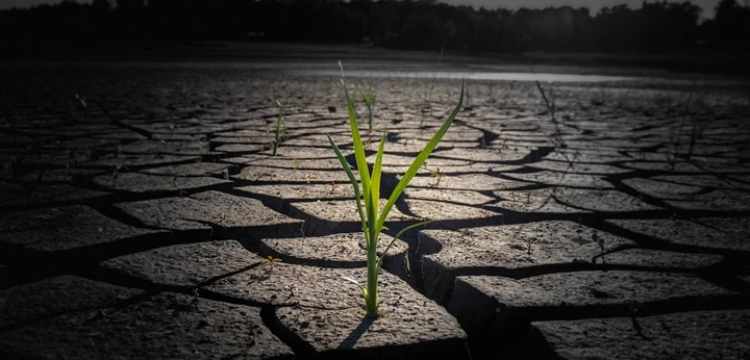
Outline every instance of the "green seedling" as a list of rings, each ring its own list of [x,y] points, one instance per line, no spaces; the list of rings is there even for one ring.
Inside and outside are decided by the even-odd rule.
[[[254,181],[260,181],[262,178],[267,177],[271,177],[273,174],[265,172],[260,172],[262,173],[254,173],[255,179]]]
[[[84,96],[79,96],[79,94],[75,93],[75,97],[78,101],[82,108],[88,110],[88,106]]]
[[[563,141],[559,123],[556,116],[556,106],[554,97],[548,97],[544,89],[541,85],[539,81],[535,81],[536,86],[540,93],[542,97],[546,107],[550,115],[554,128],[555,132],[554,137],[551,137],[552,143],[561,148],[565,148],[566,147]]]
[[[592,240],[597,243],[600,249],[600,252],[599,256],[601,256],[603,262],[605,262],[605,260],[604,255],[606,251],[605,242],[604,238],[600,237],[595,230],[592,234]]]
[[[690,161],[698,141],[701,137],[703,133],[713,122],[709,121],[701,121],[697,109],[688,109],[686,106],[686,117],[689,116],[692,118],[691,120],[689,141],[687,153],[685,159]],[[705,106],[703,99],[705,93],[692,102],[701,106]]]
[[[89,108],[85,98],[85,96],[81,96],[80,97],[78,93],[75,93],[75,97],[77,101],[78,101],[80,106],[84,111],[84,120],[88,120],[89,110]]]
[[[531,256],[532,254],[532,245],[539,239],[535,237],[531,237],[526,239],[526,243],[527,247],[526,249],[527,251],[527,255]]]
[[[267,264],[270,266],[269,271],[273,271],[275,268],[275,263],[280,262],[282,262],[283,261],[279,258],[273,258],[275,257],[269,255],[268,257],[260,261],[262,265]]]
[[[336,185],[335,182],[331,181],[330,183],[331,187],[331,193],[334,193],[336,189]]]
[[[273,143],[272,157],[277,155],[277,150],[280,139],[280,136],[283,130],[283,121],[284,117],[283,110],[283,105],[277,100],[275,94],[275,90],[273,95],[274,99],[274,102],[278,109],[278,113],[276,125],[275,136]]]
[[[375,94],[370,86],[364,90],[361,87],[357,86],[356,89],[360,96],[363,100],[368,111],[368,132],[372,132],[373,116],[373,110],[376,98],[376,94]]]
[[[491,84],[487,84],[488,96],[488,103],[489,103],[493,104],[497,102],[494,91],[494,86]]]
[[[464,89],[462,84],[461,93],[458,103],[444,123],[414,160],[402,177],[389,197],[382,210],[378,214],[380,195],[381,171],[385,140],[385,133],[381,138],[372,171],[369,172],[364,147],[357,124],[353,103],[349,95],[343,75],[343,67],[340,62],[342,74],[342,83],[345,95],[357,169],[360,175],[360,181],[358,182],[341,151],[328,134],[328,140],[347,175],[354,189],[356,206],[362,224],[362,228],[366,242],[367,262],[367,284],[364,286],[352,278],[344,278],[360,287],[365,303],[366,318],[378,318],[378,276],[383,260],[391,246],[405,232],[414,228],[425,225],[430,221],[422,222],[408,226],[399,232],[379,256],[377,249],[378,241],[381,231],[388,230],[385,226],[387,215],[407,186],[450,127],[461,108],[463,101]]]
[[[434,186],[438,186],[443,176],[443,172],[442,174],[441,171],[439,167],[437,167],[435,171],[430,174],[430,176],[436,178],[437,180]]]
[[[434,89],[437,76],[437,72],[433,72],[433,75],[429,87],[426,87],[425,90],[424,97],[420,112],[421,116],[420,125],[420,129],[424,128],[425,116],[431,107],[429,103],[432,94]],[[428,69],[427,73],[431,73],[434,65],[440,65],[446,48],[447,42],[447,37],[442,44],[438,57],[437,63],[431,63],[427,65]],[[462,86],[462,96],[463,94],[463,84]],[[463,101],[463,95],[462,98]]]

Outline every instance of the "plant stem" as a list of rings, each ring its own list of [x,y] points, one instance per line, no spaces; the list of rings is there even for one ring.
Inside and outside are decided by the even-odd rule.
[[[367,255],[367,296],[365,297],[366,307],[366,318],[378,318],[378,273],[379,271],[377,249],[377,243],[379,235],[378,233],[374,231],[375,229],[371,227],[370,234],[370,242],[368,246]]]
[[[368,113],[369,117],[368,126],[368,133],[370,133],[372,132],[372,128],[373,116],[372,106],[368,106]]]
[[[280,134],[282,129],[283,113],[283,108],[281,104],[276,100],[274,100],[278,108],[278,114],[275,134],[275,138],[273,142],[273,151],[272,156],[276,156],[277,154],[277,150],[280,138]]]

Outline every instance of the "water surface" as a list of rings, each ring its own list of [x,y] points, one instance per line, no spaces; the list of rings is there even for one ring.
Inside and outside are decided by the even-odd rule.
[[[634,80],[639,79],[635,77],[612,76],[598,75],[568,74],[542,73],[488,72],[444,71],[394,71],[372,70],[346,70],[346,77],[390,78],[447,79],[457,79],[495,81],[510,81],[531,82],[535,81],[546,82],[600,82]],[[341,72],[333,70],[307,69],[305,70],[294,70],[293,73],[301,75],[314,76],[337,77],[341,77]]]

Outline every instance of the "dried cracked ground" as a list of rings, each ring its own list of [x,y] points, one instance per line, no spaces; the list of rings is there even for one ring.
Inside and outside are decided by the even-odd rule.
[[[324,136],[329,133],[353,160],[339,79],[302,77],[221,66],[123,66],[95,65],[11,65],[4,67],[0,124],[0,357],[7,359],[79,359],[98,358],[223,359],[404,358],[433,353],[460,359],[548,357],[570,359],[750,358],[750,128],[747,94],[733,88],[692,85],[652,85],[636,82],[542,85],[554,105],[554,117],[533,82],[468,82],[465,106],[447,135],[388,217],[389,234],[425,218],[436,222],[411,233],[391,250],[381,279],[381,318],[366,321],[359,290],[341,277],[365,280],[365,257],[351,187]],[[372,141],[385,131],[384,197],[457,101],[459,81],[351,79],[349,83],[372,87],[377,96]],[[278,156],[270,155],[278,111],[271,98],[274,91],[285,112]],[[359,102],[361,125],[366,129],[366,110]]]

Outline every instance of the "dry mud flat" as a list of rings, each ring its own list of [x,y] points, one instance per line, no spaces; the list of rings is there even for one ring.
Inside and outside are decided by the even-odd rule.
[[[465,103],[454,125],[392,211],[382,241],[404,227],[427,218],[435,222],[397,242],[384,266],[380,284],[381,318],[366,320],[359,290],[343,277],[365,281],[365,254],[351,187],[326,139],[329,133],[350,158],[352,154],[339,79],[287,76],[226,67],[6,66],[0,112],[0,358],[174,358],[223,359],[408,358],[431,353],[461,359],[545,357],[571,359],[703,358],[744,359],[750,357],[750,114],[747,94],[732,88],[647,84],[635,82],[543,85],[555,104],[554,119],[532,82],[468,82]],[[350,79],[351,85],[371,86],[377,97],[372,133],[364,137],[374,142],[383,131],[387,136],[382,193],[385,197],[455,103],[460,85],[457,81]],[[286,113],[277,157],[270,152],[278,110],[270,99],[273,88]],[[358,102],[362,128],[366,128],[366,108]]]

